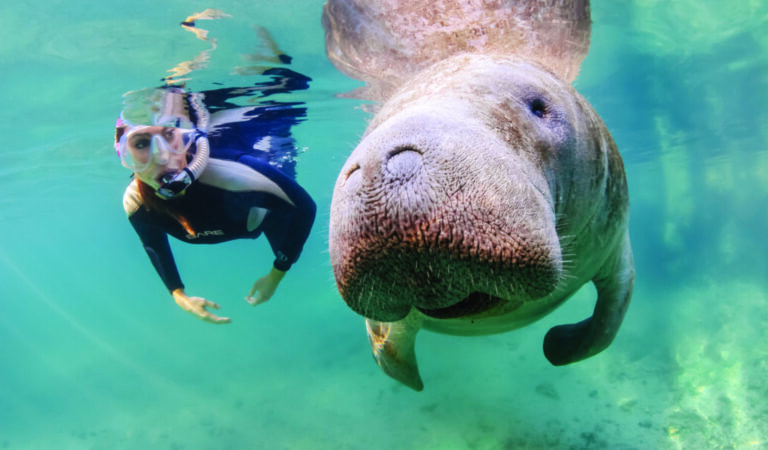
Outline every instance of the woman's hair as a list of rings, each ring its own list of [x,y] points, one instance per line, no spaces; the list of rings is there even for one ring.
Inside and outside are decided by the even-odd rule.
[[[137,186],[139,195],[142,201],[143,206],[148,210],[164,214],[172,218],[182,225],[189,234],[194,235],[195,233],[188,221],[176,206],[175,202],[162,199],[156,195],[156,190],[146,183],[137,178],[135,179]]]

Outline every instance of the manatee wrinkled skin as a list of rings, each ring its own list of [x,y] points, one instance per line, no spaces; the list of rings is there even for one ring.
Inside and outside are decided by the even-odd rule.
[[[556,366],[578,361],[604,350],[615,337],[631,298],[634,268],[628,233],[628,193],[622,160],[607,128],[589,104],[570,86],[589,46],[589,10],[586,1],[553,1],[551,9],[535,10],[541,2],[464,2],[330,0],[324,10],[328,56],[345,72],[369,82],[368,94],[384,101],[338,176],[331,207],[330,256],[338,288],[349,308],[364,316],[375,359],[387,374],[417,391],[423,388],[415,358],[415,338],[419,329],[464,336],[505,332],[530,324],[555,309],[587,282],[593,281],[599,295],[592,318],[551,329],[544,338],[544,355]],[[451,33],[441,33],[436,24],[450,24]],[[546,32],[554,30],[564,43],[552,39]],[[468,36],[476,36],[471,43],[459,45]],[[354,40],[357,32],[368,40]],[[415,30],[423,31],[414,43]]]

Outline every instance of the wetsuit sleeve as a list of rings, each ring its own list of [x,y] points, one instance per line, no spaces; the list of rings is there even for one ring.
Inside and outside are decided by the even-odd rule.
[[[140,210],[129,216],[129,220],[138,235],[151,262],[169,291],[172,292],[177,289],[184,288],[170,246],[167,234],[158,226],[152,223],[144,210]]]
[[[264,232],[276,257],[273,265],[277,270],[286,271],[298,260],[305,243],[309,236],[316,214],[316,204],[310,196],[297,182],[263,160],[246,155],[239,160],[276,183],[294,205],[288,204],[282,201],[279,208],[275,208],[267,215],[264,225]]]

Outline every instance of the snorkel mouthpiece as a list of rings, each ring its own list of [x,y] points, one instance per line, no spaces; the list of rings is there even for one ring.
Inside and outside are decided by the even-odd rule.
[[[157,195],[166,200],[171,198],[180,194],[199,177],[207,165],[210,150],[206,132],[196,129],[189,142],[195,141],[196,145],[196,152],[194,158],[186,168],[179,172],[165,174],[161,179],[162,184],[157,191]]]
[[[177,173],[168,173],[161,178],[162,185],[156,191],[157,195],[166,200],[167,200],[180,194],[190,185],[194,182],[195,178],[194,174],[187,168]]]

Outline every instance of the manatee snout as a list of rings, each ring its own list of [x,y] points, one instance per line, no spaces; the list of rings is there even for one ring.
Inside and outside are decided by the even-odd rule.
[[[489,137],[481,125],[453,120],[423,111],[403,113],[381,124],[366,137],[352,154],[340,174],[333,196],[330,233],[332,265],[340,293],[351,309],[368,318],[384,322],[393,322],[405,318],[414,307],[429,316],[437,318],[464,317],[513,309],[552,293],[562,275],[562,258],[551,205],[545,198],[546,185],[529,178],[525,160],[517,156],[502,142]],[[467,141],[474,143],[472,153],[466,151]]]

